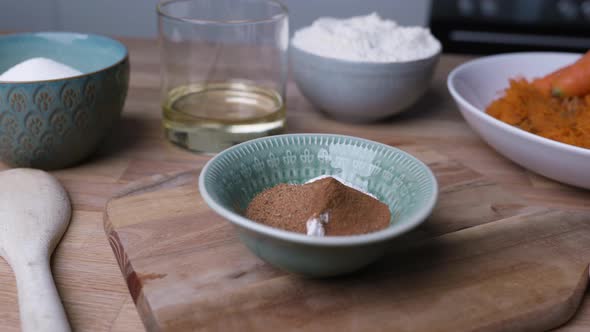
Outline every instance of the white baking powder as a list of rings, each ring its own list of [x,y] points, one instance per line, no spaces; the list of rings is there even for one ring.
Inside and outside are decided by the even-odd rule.
[[[81,75],[81,72],[64,64],[47,58],[38,57],[36,58],[32,58],[22,62],[12,67],[0,75],[0,81],[4,81],[19,82],[58,79]]]
[[[312,25],[296,31],[293,40],[293,46],[313,54],[325,57],[352,61],[375,62],[402,62],[427,58],[441,51],[441,43],[430,33],[429,29],[417,26],[410,26],[406,27],[400,26],[394,21],[381,19],[376,12],[366,16],[360,16],[347,19],[339,19],[328,17],[323,17],[316,20]]]
[[[306,230],[308,236],[316,236],[320,237],[325,236],[324,224],[327,224],[329,221],[329,212],[327,211],[322,213],[317,217],[310,218],[306,223]]]

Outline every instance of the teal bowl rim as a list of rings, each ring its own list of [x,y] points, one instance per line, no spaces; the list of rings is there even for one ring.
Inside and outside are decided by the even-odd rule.
[[[328,247],[371,244],[386,241],[403,234],[422,224],[432,212],[436,204],[438,196],[438,183],[435,176],[427,165],[412,155],[404,151],[388,145],[374,141],[353,136],[333,134],[298,133],[300,134],[287,134],[258,138],[238,144],[223,151],[208,161],[201,171],[198,180],[198,188],[201,196],[209,208],[235,225],[245,228],[253,232],[294,243]],[[375,232],[361,235],[341,236],[313,237],[268,226],[258,223],[225,208],[211,197],[205,188],[205,177],[212,163],[224,153],[238,149],[243,146],[268,139],[279,137],[304,137],[307,136],[330,137],[340,137],[344,139],[350,139],[374,145],[400,153],[419,164],[423,166],[433,186],[432,194],[426,203],[425,208],[415,215],[410,216],[409,221],[392,225],[385,229]]]
[[[0,81],[0,84],[31,84],[55,82],[81,78],[95,74],[115,67],[126,61],[129,57],[129,52],[127,47],[121,42],[113,38],[104,35],[89,33],[83,33],[63,31],[40,31],[38,32],[29,32],[0,35],[0,39],[21,37],[26,36],[33,36],[39,34],[71,35],[83,35],[90,36],[94,38],[101,38],[120,45],[124,49],[124,53],[121,58],[110,65],[94,71],[93,72],[85,73],[79,75],[62,78],[30,81]]]

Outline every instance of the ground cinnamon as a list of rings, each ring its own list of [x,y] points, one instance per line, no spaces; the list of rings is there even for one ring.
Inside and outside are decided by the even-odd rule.
[[[307,221],[313,218],[319,219],[327,216],[327,223],[322,223],[326,236],[336,236],[362,234],[378,231],[389,226],[390,218],[390,212],[387,205],[368,195],[345,185],[331,177],[301,185],[280,184],[258,194],[249,205],[245,213],[248,218],[266,225],[290,231],[307,234]]]

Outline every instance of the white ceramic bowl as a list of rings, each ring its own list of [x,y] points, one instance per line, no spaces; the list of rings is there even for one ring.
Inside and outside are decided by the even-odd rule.
[[[337,119],[349,122],[369,122],[378,120],[404,111],[421,98],[428,89],[432,80],[433,74],[439,59],[440,52],[428,58],[405,62],[385,63],[356,62],[322,57],[291,46],[290,51],[291,66],[294,79],[298,87],[307,100],[317,108]]]
[[[494,99],[500,97],[509,83],[509,79],[517,76],[528,78],[539,77],[575,61],[581,55],[570,53],[529,52],[506,54],[485,57],[470,61],[454,69],[450,74],[447,81],[448,88],[466,121],[488,144],[505,157],[526,168],[552,179],[575,186],[590,189],[590,150],[562,143],[535,135],[500,121],[485,113],[485,109]]]

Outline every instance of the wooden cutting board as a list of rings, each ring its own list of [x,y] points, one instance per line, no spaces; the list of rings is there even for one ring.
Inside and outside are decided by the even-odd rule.
[[[422,227],[401,239],[385,258],[361,272],[345,277],[322,280],[305,279],[276,269],[259,260],[240,243],[230,224],[208,209],[197,191],[198,171],[154,177],[135,183],[108,202],[105,213],[105,229],[140,315],[149,331],[214,330],[276,330],[433,331],[527,331],[546,330],[564,323],[574,314],[586,287],[590,257],[590,217],[586,214],[527,207],[526,203],[470,169],[439,154],[417,147],[407,149],[430,165],[438,179],[441,189],[439,203],[432,216]]]

